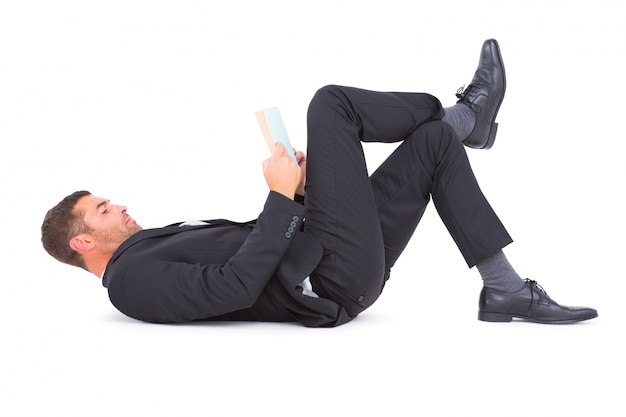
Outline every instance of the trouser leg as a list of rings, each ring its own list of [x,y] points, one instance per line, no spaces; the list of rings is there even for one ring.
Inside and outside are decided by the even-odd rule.
[[[306,202],[306,230],[315,235],[324,247],[324,256],[311,278],[315,291],[342,304],[352,317],[373,303],[380,293],[385,279],[385,244],[377,205],[362,150],[361,141],[394,142],[404,140],[423,123],[440,118],[443,112],[439,101],[431,95],[416,93],[383,93],[344,87],[331,86],[318,90],[309,107],[308,126]]]
[[[410,239],[431,197],[442,220],[453,238],[469,267],[487,258],[511,242],[511,238],[484,196],[475,178],[463,146],[449,126],[442,121],[433,121],[419,126],[388,158],[371,176],[371,180],[385,245],[385,260],[388,270],[393,266]]]

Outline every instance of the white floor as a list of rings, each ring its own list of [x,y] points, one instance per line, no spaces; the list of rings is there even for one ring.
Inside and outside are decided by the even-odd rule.
[[[604,416],[623,415],[624,341],[624,191],[623,56],[626,34],[616,3],[610,1],[436,2],[424,6],[408,1],[239,1],[227,2],[163,1],[103,2],[65,1],[0,2],[0,193],[0,231],[0,416],[182,416],[272,414],[278,416],[359,415]],[[484,38],[499,39],[508,75],[507,95],[498,118],[501,127],[493,150],[467,152],[485,193],[516,241],[505,252],[520,274],[538,280],[559,303],[597,307],[600,318],[572,326],[544,326],[520,322],[492,324],[476,321],[480,275],[467,268],[431,205],[379,301],[355,321],[336,329],[307,329],[294,324],[220,323],[168,326],[144,324],[125,318],[112,307],[97,277],[52,261],[39,245],[39,228],[46,210],[75,189],[86,189],[126,206],[143,227],[155,227],[186,219],[226,217],[241,221],[257,217],[266,193],[260,165],[267,152],[253,113],[260,108],[279,105],[295,147],[305,148],[307,102],[318,86],[333,83],[380,90],[427,91],[451,105],[457,88],[470,82]],[[371,144],[364,150],[373,169],[394,147]]]

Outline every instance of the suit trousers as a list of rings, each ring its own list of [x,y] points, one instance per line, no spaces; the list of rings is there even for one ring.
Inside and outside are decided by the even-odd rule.
[[[450,126],[440,120],[445,113],[438,98],[424,93],[378,92],[342,86],[326,86],[317,91],[309,106],[307,117],[307,168],[305,212],[305,231],[314,235],[323,245],[323,258],[311,276],[312,288],[322,297],[332,299],[345,307],[350,316],[354,317],[373,303],[380,294],[393,266],[407,245],[431,198],[439,215],[452,237],[469,267],[487,258],[513,241],[481,191],[473,173],[463,145]],[[361,142],[402,142],[388,158],[369,176]]]

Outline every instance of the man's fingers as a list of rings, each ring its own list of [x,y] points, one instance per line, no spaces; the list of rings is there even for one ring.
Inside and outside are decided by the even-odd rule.
[[[284,155],[286,153],[286,149],[282,143],[281,142],[277,142],[275,145],[275,147],[274,151],[275,155],[280,156]]]

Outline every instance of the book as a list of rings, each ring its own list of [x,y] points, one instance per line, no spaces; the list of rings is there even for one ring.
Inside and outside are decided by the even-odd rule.
[[[270,152],[273,152],[276,143],[281,142],[285,147],[288,153],[297,165],[298,163],[293,148],[290,141],[278,107],[273,107],[260,110],[255,113],[264,137]]]

